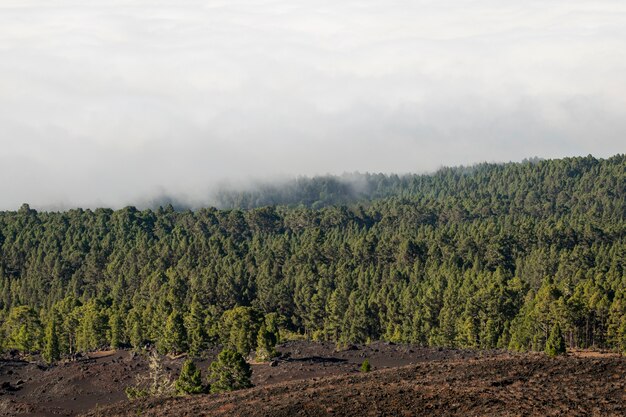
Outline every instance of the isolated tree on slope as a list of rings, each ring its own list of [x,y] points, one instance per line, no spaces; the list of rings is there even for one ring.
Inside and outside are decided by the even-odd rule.
[[[182,395],[193,394],[198,394],[203,392],[201,372],[195,365],[192,360],[186,360],[183,365],[178,379],[175,383],[175,387],[178,394]]]
[[[250,366],[239,352],[226,349],[220,353],[215,361],[211,363],[209,368],[210,376],[209,374],[210,393],[216,393],[248,388],[252,387],[251,378],[252,372]]]
[[[371,371],[371,366],[368,359],[366,358],[363,362],[360,369],[361,372],[366,373]]]

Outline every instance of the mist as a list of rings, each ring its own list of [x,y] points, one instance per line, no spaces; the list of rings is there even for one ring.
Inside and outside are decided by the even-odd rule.
[[[626,124],[626,4],[621,1],[562,0],[521,2],[486,0],[411,1],[369,0],[339,2],[319,0],[294,1],[96,0],[3,0],[0,11],[0,209],[15,209],[25,202],[40,209],[141,205],[173,199],[195,206],[211,203],[209,195],[222,187],[246,188],[260,182],[347,172],[424,173],[440,167],[490,161],[519,161],[527,157],[551,158],[592,154],[600,158],[624,151]]]

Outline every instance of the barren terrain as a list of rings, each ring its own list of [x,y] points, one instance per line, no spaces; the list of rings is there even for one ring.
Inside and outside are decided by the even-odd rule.
[[[552,360],[540,354],[518,354],[445,349],[430,349],[384,343],[350,347],[338,352],[332,344],[289,342],[278,347],[283,357],[273,363],[253,364],[253,382],[256,388],[222,395],[204,395],[182,398],[127,401],[123,389],[132,384],[136,375],[147,371],[145,357],[126,351],[102,352],[49,368],[29,362],[8,358],[0,363],[0,415],[27,416],[77,415],[84,413],[92,416],[139,415],[164,416],[200,415],[213,416],[359,416],[363,415],[398,416],[439,415],[443,416],[510,415],[573,415],[626,416],[626,359],[612,354],[580,352]],[[184,358],[164,358],[165,366],[176,376]],[[365,357],[370,360],[374,370],[367,374],[358,373],[358,368]],[[209,360],[199,363],[202,370],[206,370]]]

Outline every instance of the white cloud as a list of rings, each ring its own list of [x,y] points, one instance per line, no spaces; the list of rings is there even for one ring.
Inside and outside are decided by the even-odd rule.
[[[487,160],[517,160],[531,156],[555,157],[592,153],[601,157],[624,151],[626,124],[626,4],[620,1],[562,0],[520,2],[487,0],[413,1],[371,0],[337,2],[327,0],[275,1],[3,0],[0,4],[0,198],[0,208],[14,209],[25,200],[36,206],[101,204],[119,206],[158,192],[186,194],[200,200],[209,186],[224,178],[244,179],[285,175],[336,173],[352,170],[398,172],[434,170],[440,165],[465,164]]]

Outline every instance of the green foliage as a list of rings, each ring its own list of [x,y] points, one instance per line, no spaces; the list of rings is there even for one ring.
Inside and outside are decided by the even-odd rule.
[[[276,355],[275,347],[277,339],[277,335],[269,331],[267,325],[262,321],[257,337],[256,352],[256,361],[266,361],[270,359]]]
[[[220,353],[215,361],[210,364],[209,371],[209,376],[208,381],[210,385],[210,392],[213,393],[243,389],[252,387],[251,378],[252,372],[250,366],[240,353],[232,350],[224,349]]]
[[[273,312],[265,315],[265,323],[267,332],[269,332],[270,336],[274,345],[275,346],[281,342],[280,337],[280,328],[284,320],[280,317],[278,313]]]
[[[256,349],[259,331],[264,318],[259,311],[250,307],[237,307],[224,312],[220,321],[219,328],[220,340],[226,348],[237,351],[246,357],[252,351]]]
[[[57,326],[56,317],[52,317],[49,321],[45,331],[44,342],[44,346],[42,354],[43,359],[49,364],[52,364],[60,359],[60,346]]]
[[[202,385],[202,380],[201,371],[197,368],[192,360],[186,360],[183,364],[180,374],[175,383],[176,392],[180,395],[197,394],[202,393],[204,389]]]
[[[618,348],[620,352],[625,353],[626,353],[626,317],[622,317],[620,325],[618,330],[617,345]]]
[[[187,350],[187,336],[182,315],[175,309],[169,316],[165,324],[164,334],[163,338],[162,349],[165,353],[180,353]]]
[[[134,386],[129,386],[124,389],[127,398],[130,400],[138,399],[148,397],[149,395],[148,391],[146,389],[142,389]]]
[[[115,349],[119,348],[122,342],[123,332],[123,321],[118,313],[112,313],[109,317],[110,339],[109,344],[111,348]]]
[[[143,344],[145,340],[143,327],[140,315],[136,311],[132,310],[131,311],[127,318],[126,323],[126,329],[128,329],[128,336],[131,346],[135,349],[139,349]]]
[[[6,344],[8,348],[15,349],[28,353],[32,353],[40,349],[41,345],[42,331],[42,327],[35,311],[30,306],[19,306],[11,309],[5,324],[4,329],[6,336]]]
[[[366,358],[362,363],[360,370],[361,372],[366,373],[371,371],[371,366],[369,360]]]
[[[188,353],[192,356],[199,356],[204,349],[208,346],[209,338],[205,323],[207,315],[197,297],[194,295],[187,318],[186,325],[189,343]]]
[[[99,349],[109,345],[107,336],[108,324],[108,318],[101,305],[97,300],[93,299],[86,304],[77,308],[78,322],[78,327],[76,337],[76,345],[79,350],[86,351]]]
[[[286,338],[324,340],[346,345],[380,339],[425,345],[543,351],[554,322],[559,322],[568,348],[608,348],[626,352],[626,223],[626,155],[604,159],[589,157],[441,169],[432,175],[355,175],[344,178],[328,177],[298,180],[287,186],[226,195],[223,200],[232,210],[203,209],[177,212],[171,207],[140,211],[135,208],[38,212],[26,206],[15,212],[0,212],[0,314],[2,347],[34,353],[45,347],[43,327],[55,313],[59,355],[129,344],[139,350],[151,344],[168,353],[186,352],[200,358],[211,344],[221,344],[244,355],[259,349],[262,357],[279,333]]]
[[[553,357],[558,355],[562,355],[566,353],[566,348],[565,341],[562,334],[560,326],[557,321],[552,329],[546,343],[545,352],[547,355]]]

